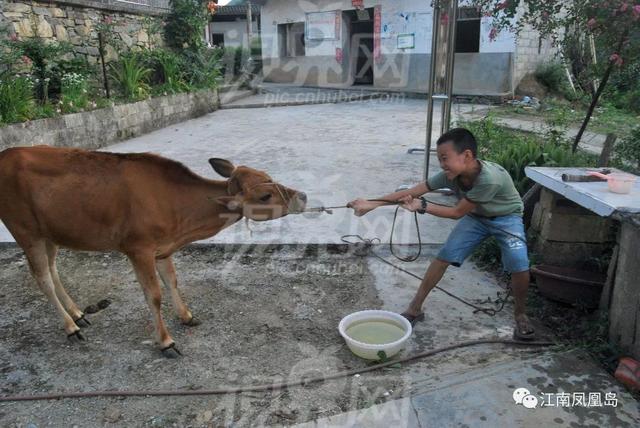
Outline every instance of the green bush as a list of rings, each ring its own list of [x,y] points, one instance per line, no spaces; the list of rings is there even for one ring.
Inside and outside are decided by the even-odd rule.
[[[123,97],[128,100],[139,100],[149,96],[150,88],[147,80],[150,75],[152,70],[146,67],[137,54],[130,54],[128,55],[123,55],[118,62],[110,64],[111,72],[110,76],[115,81],[120,92]]]
[[[185,67],[183,71],[190,86],[194,88],[207,88],[212,89],[218,86],[221,79],[221,66],[220,61],[215,50],[204,49],[198,52],[188,51],[183,51],[184,63]]]
[[[221,74],[228,78],[231,78],[239,76],[243,73],[251,56],[251,52],[247,49],[240,47],[226,47],[224,48],[215,48],[211,50],[213,55],[217,58],[220,63],[221,68],[220,69]]]
[[[567,99],[572,100],[576,100],[576,95],[571,88],[567,78],[566,72],[564,66],[557,62],[547,62],[538,66],[535,72],[535,76],[538,81],[543,84],[553,92],[561,95]]]
[[[471,130],[478,141],[478,152],[480,158],[500,164],[509,172],[519,193],[524,194],[532,184],[523,171],[526,166],[596,166],[596,156],[580,152],[572,153],[570,146],[566,144],[560,144],[555,139],[543,139],[533,134],[528,134],[507,129],[496,124],[490,116],[483,120],[465,123],[463,126]]]
[[[637,113],[640,113],[640,79],[637,78],[640,76],[640,58],[617,73],[613,73],[610,79],[610,83],[605,90],[604,98],[613,104],[617,108]]]
[[[17,51],[32,62],[32,73],[35,78],[35,89],[37,98],[45,103],[50,97],[57,97],[60,92],[62,75],[59,73],[61,64],[65,62],[64,57],[72,52],[72,45],[65,42],[55,42],[49,43],[39,37],[35,37],[22,40],[15,40],[9,43],[9,48]]]
[[[31,80],[25,77],[10,77],[6,74],[0,82],[0,123],[11,123],[23,121],[31,119],[34,114],[33,84]]]
[[[617,143],[614,150],[614,158],[616,162],[616,166],[618,166],[622,169],[628,170],[631,172],[640,172],[640,125],[632,129],[630,135]]]
[[[77,73],[70,73],[62,77],[61,82],[62,86],[60,104],[62,113],[72,113],[85,110],[88,104],[88,86],[85,77]]]
[[[182,57],[169,50],[163,49],[155,49],[153,50],[145,50],[141,52],[141,60],[147,68],[151,70],[149,78],[149,82],[153,89],[154,93],[159,94],[184,92],[190,89],[186,81],[184,70],[186,67]]]

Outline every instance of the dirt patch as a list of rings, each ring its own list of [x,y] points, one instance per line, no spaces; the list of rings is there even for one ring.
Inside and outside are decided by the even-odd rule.
[[[150,313],[129,263],[122,255],[61,252],[57,264],[67,290],[81,308],[107,298],[113,303],[107,308],[88,317],[93,325],[84,330],[90,341],[82,345],[68,343],[57,315],[33,282],[20,249],[11,246],[0,248],[0,394],[5,395],[32,394],[63,391],[213,389],[229,385],[260,384],[284,381],[366,366],[365,362],[351,354],[336,331],[340,318],[356,310],[381,307],[366,260],[332,247],[312,250],[301,247],[276,247],[190,246],[175,257],[182,296],[203,325],[191,328],[180,325],[165,292],[163,313],[169,329],[185,357],[175,360],[164,359],[153,343]],[[392,370],[283,391],[202,397],[105,398],[0,404],[0,426],[83,426],[89,423],[98,426],[207,426],[288,425],[359,408],[402,395],[406,382]]]

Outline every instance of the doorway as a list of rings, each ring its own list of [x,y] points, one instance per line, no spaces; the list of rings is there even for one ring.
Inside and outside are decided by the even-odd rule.
[[[374,43],[373,39],[374,25],[374,7],[361,10],[352,10],[344,12],[349,23],[349,36],[351,57],[350,62],[352,65],[354,85],[373,85],[374,81]]]

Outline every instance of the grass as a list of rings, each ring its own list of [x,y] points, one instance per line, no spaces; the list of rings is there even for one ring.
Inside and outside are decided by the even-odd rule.
[[[501,106],[493,110],[497,117],[519,117],[528,116],[548,122],[556,120],[559,115],[564,116],[568,126],[578,128],[581,124],[586,114],[587,108],[577,103],[572,103],[568,101],[555,99],[543,100],[539,110],[527,109],[520,106],[513,106],[509,105]],[[640,115],[627,111],[619,109],[611,105],[605,103],[601,103],[602,105],[596,108],[587,128],[587,131],[601,134],[614,133],[620,137],[629,134],[634,124],[637,124],[640,119]]]

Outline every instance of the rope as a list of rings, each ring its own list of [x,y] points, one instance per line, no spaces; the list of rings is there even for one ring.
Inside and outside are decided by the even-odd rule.
[[[501,344],[519,346],[543,347],[556,345],[552,342],[529,342],[501,339],[486,339],[463,342],[412,355],[398,360],[393,360],[367,367],[335,373],[308,379],[302,378],[287,382],[270,384],[239,386],[229,386],[216,389],[202,390],[160,390],[118,391],[66,392],[32,395],[0,396],[0,402],[32,401],[55,400],[67,398],[124,397],[195,396],[234,394],[246,392],[258,392],[279,390],[299,386],[305,386],[330,380],[347,377],[377,370],[397,364],[428,357],[451,350],[484,344]]]
[[[384,263],[421,281],[423,278],[388,261],[376,253],[372,248],[376,239],[379,243],[378,237],[371,240],[363,238],[359,235],[345,235],[340,239],[347,244],[364,244],[364,248],[368,250],[369,253]],[[494,316],[501,311],[502,311],[511,293],[511,288],[509,287],[504,297],[500,296],[500,292],[497,292],[497,300],[493,303],[500,304],[499,308],[484,308],[473,304],[436,285],[435,288],[458,301],[474,309],[473,313],[475,314],[479,312],[490,316]],[[353,242],[348,240],[347,238],[356,238],[360,240],[360,242]]]
[[[414,218],[419,248],[416,256],[402,257],[396,254],[393,248],[393,239],[398,212],[401,204],[397,201],[382,199],[367,199],[371,202],[383,202],[388,205],[396,205],[390,238],[389,247],[391,254],[397,259],[404,262],[412,262],[416,260],[421,256],[422,244],[417,214],[414,211]],[[345,235],[341,237],[342,242],[353,245],[364,244],[363,248],[379,260],[386,264],[419,280],[422,281],[422,278],[390,262],[374,252],[372,248],[374,244],[381,244],[380,238],[366,239],[359,235]],[[485,308],[471,303],[436,285],[435,288],[441,291],[452,298],[472,308],[474,314],[479,313],[483,313],[489,316],[493,316],[502,311],[511,294],[511,287],[508,287],[504,297],[497,291],[497,297],[494,303],[499,305],[498,309],[492,308]],[[512,236],[526,243],[525,239],[496,226],[473,214],[469,213],[468,216],[486,226]],[[311,208],[304,211],[321,212],[330,212],[334,209],[348,208],[347,204],[340,206]],[[426,200],[430,203],[441,206],[452,207],[451,205],[442,204],[431,200]],[[354,238],[359,239],[359,242],[353,242],[348,240],[348,238]]]

